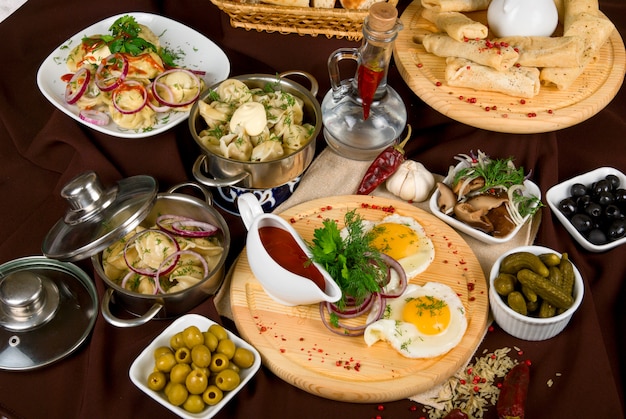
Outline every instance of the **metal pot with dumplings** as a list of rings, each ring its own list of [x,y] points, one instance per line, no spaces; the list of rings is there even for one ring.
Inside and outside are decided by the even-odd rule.
[[[193,174],[197,181],[207,186],[220,188],[235,185],[242,188],[261,189],[278,187],[298,178],[307,168],[314,158],[316,141],[322,125],[320,105],[316,98],[319,83],[311,74],[299,71],[292,71],[274,75],[252,74],[233,77],[213,85],[202,94],[190,111],[189,126],[192,136],[203,153],[194,161]],[[310,90],[285,77],[294,75],[303,76],[312,84]]]

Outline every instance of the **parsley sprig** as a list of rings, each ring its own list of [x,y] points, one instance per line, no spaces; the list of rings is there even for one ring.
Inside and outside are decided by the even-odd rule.
[[[127,53],[136,56],[146,52],[152,51],[158,54],[161,58],[166,66],[175,67],[177,58],[173,53],[164,48],[158,47],[140,36],[142,29],[133,16],[126,15],[117,19],[109,29],[112,35],[103,35],[102,38],[108,45],[111,53]]]
[[[344,220],[347,233],[345,239],[341,234],[336,222],[330,219],[323,220],[323,227],[315,229],[312,243],[308,243],[312,256],[312,260],[322,265],[337,283],[342,291],[342,298],[337,304],[340,310],[345,307],[346,297],[353,297],[359,305],[371,293],[380,291],[386,279],[387,269],[378,251],[372,247],[373,234],[363,232],[363,225],[361,216],[354,209],[345,213]]]

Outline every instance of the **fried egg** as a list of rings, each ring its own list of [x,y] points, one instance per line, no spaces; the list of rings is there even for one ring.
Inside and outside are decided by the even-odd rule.
[[[376,249],[397,260],[404,269],[409,280],[425,270],[426,270],[434,259],[435,255],[434,247],[432,241],[427,237],[424,229],[416,220],[411,217],[392,214],[377,222],[363,220],[363,228],[364,232],[371,232],[374,236],[372,244]]]
[[[431,358],[445,354],[459,344],[467,329],[467,321],[464,307],[458,295],[448,286],[440,283],[429,282],[424,285],[409,284],[404,292],[400,297],[386,300],[386,305],[383,317],[368,326],[364,333],[364,339],[367,345],[371,346],[379,341],[386,341],[402,355],[408,358]]]

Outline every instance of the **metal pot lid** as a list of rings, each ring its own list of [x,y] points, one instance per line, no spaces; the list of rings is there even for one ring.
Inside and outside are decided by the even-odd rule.
[[[55,224],[44,239],[42,249],[45,256],[59,260],[71,262],[88,258],[100,252],[113,243],[121,239],[147,217],[154,203],[158,190],[157,180],[149,176],[141,175],[120,180],[115,186],[105,190],[96,173],[89,171],[78,176],[65,185],[60,195],[67,200],[69,207],[64,217]]]
[[[89,335],[96,321],[98,310],[98,300],[96,288],[89,276],[74,264],[50,259],[40,256],[17,259],[0,265],[0,370],[31,370],[45,366],[61,359],[73,352],[82,344]]]

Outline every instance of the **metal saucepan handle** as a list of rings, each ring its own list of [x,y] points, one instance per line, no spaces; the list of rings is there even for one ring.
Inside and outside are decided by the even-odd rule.
[[[218,179],[207,177],[203,172],[203,167],[207,168],[206,167],[206,160],[207,156],[205,154],[201,154],[194,163],[192,170],[195,179],[201,183],[206,186],[213,187],[221,187],[236,185],[251,174],[244,172],[232,177],[224,179]]]
[[[316,78],[311,74],[307,72],[299,70],[293,70],[289,71],[286,71],[279,74],[280,77],[282,78],[293,75],[303,76],[308,80],[311,86],[309,90],[313,96],[317,96],[319,89],[319,84]]]
[[[116,290],[109,288],[103,297],[101,304],[101,311],[103,316],[107,322],[116,327],[125,328],[133,327],[142,325],[153,319],[163,307],[163,304],[158,303],[154,303],[150,309],[144,314],[136,318],[130,319],[121,319],[115,316],[111,313],[109,305],[110,305],[113,294]]]
[[[213,197],[211,192],[207,190],[204,186],[194,182],[185,182],[173,186],[167,190],[167,193],[173,193],[180,189],[187,187],[192,187],[199,190],[202,194],[207,205],[211,206],[213,201]]]

